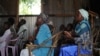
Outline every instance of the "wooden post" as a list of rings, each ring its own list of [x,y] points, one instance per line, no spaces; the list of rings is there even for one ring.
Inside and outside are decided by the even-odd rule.
[[[28,47],[29,55],[30,56],[31,56],[31,47]]]
[[[19,19],[19,0],[16,1],[17,7],[16,16],[15,23],[17,26]]]
[[[73,5],[75,9],[75,11],[74,15],[75,15],[77,11],[78,9],[78,1],[77,0],[73,0],[74,5]],[[77,18],[75,16],[73,17]]]
[[[44,12],[44,4],[45,4],[44,0],[41,0],[41,12]]]

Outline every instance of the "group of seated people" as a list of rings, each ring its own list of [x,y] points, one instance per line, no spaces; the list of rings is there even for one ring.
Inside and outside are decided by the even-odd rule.
[[[77,40],[75,38],[80,38],[81,37],[74,32],[74,27],[73,27],[73,24],[70,23],[67,25],[67,27],[63,27],[63,29],[61,30],[61,27],[60,27],[60,31],[64,31],[61,33],[61,36],[58,41],[57,47],[55,48],[54,56],[78,56],[79,55],[78,52],[79,50],[78,49],[79,49],[79,46],[78,46],[79,44],[77,43]],[[83,48],[81,48],[81,50],[80,50],[80,54],[91,54],[91,52],[86,49]],[[78,41],[79,43],[84,44]],[[62,26],[62,25],[61,25]],[[64,25],[63,25],[64,26]],[[82,40],[81,40],[82,41]]]
[[[12,46],[17,44],[19,46],[23,44],[21,44],[21,41],[26,41],[26,39],[28,39],[28,35],[27,35],[27,27],[25,25],[26,24],[26,21],[23,19],[21,19],[17,26],[15,27],[15,19],[11,17],[7,19],[8,20],[4,22],[2,28],[0,29],[0,48],[4,48],[5,46],[7,46],[7,45],[12,45]],[[23,39],[22,39],[20,41],[18,39],[23,37]],[[10,41],[10,40],[15,40],[15,41]],[[22,47],[19,47],[21,49]],[[10,35],[12,35],[10,36]],[[7,42],[9,42],[7,43]],[[24,34],[23,34],[24,33]],[[22,35],[23,35],[23,36]],[[16,40],[15,39],[16,39]]]
[[[58,42],[58,46],[55,50],[55,56],[78,56],[79,55],[78,52],[80,52],[80,54],[87,54],[91,56],[92,54],[92,38],[90,36],[90,30],[91,32],[90,28],[91,30],[90,26],[88,18],[89,19],[88,15],[89,16],[88,12],[87,11],[83,9],[79,9],[77,12],[75,22],[72,24],[68,24],[68,25],[66,28],[64,25],[60,25],[63,27],[60,27],[60,30],[63,30],[63,35],[59,41]],[[81,44],[80,45],[80,46],[77,45]],[[79,49],[81,50],[78,50]]]
[[[77,12],[75,20],[76,21],[72,24],[68,24],[68,25],[63,31],[62,29],[63,27],[60,29],[62,32],[61,36],[62,35],[59,39],[56,47],[52,49],[53,48],[48,47],[44,47],[46,46],[50,46],[52,47],[52,44],[55,42],[51,39],[49,38],[51,38],[53,36],[52,31],[54,28],[48,25],[48,16],[42,13],[43,14],[41,14],[37,17],[36,26],[37,27],[33,36],[33,38],[30,38],[30,39],[34,45],[36,45],[40,46],[40,47],[33,49],[31,55],[36,56],[78,56],[78,43],[80,43],[80,54],[87,54],[91,55],[92,53],[92,48],[90,34],[90,25],[88,19],[89,19],[88,17],[89,15],[87,11],[83,9],[79,9]],[[22,51],[25,50],[27,49],[24,49],[22,50],[21,54],[23,56],[22,53],[24,53],[25,55],[26,52]],[[47,40],[48,40],[49,41],[45,41],[47,42],[44,41]],[[40,45],[43,44],[43,46]],[[73,27],[74,25],[74,29]],[[50,39],[50,40],[49,40],[47,39]]]
[[[21,56],[28,56],[29,54],[28,49],[26,44],[30,44],[30,42],[34,44],[34,45],[38,45],[39,46],[44,45],[41,47],[39,47],[32,50],[31,55],[33,56],[78,56],[78,43],[81,43],[80,46],[81,47],[80,52],[82,54],[91,54],[91,48],[92,50],[91,42],[89,42],[87,41],[90,39],[89,33],[90,31],[90,26],[88,20],[89,18],[88,17],[89,15],[87,11],[83,9],[79,9],[77,12],[74,24],[75,24],[75,26],[73,29],[73,24],[68,24],[66,28],[63,31],[62,29],[61,37],[59,39],[56,47],[52,49],[49,47],[42,47],[45,46],[52,46],[53,42],[53,40],[49,38],[51,38],[53,35],[53,33],[54,27],[50,21],[48,21],[48,16],[43,13],[40,14],[37,18],[36,24],[36,28],[34,32],[33,36],[28,38],[27,33],[23,36],[25,40],[24,46],[23,44],[24,49],[21,50],[20,55]],[[16,30],[15,34],[16,34],[16,31],[19,37],[21,33],[22,32],[27,30],[27,28],[24,24],[26,23],[26,21],[22,19],[19,23],[16,29],[15,29],[11,29],[14,28],[12,23],[11,25],[10,23],[12,22],[9,22],[9,20],[4,24],[8,24],[6,25],[5,26],[5,33],[1,36],[0,41],[0,43],[2,43],[1,39],[5,37],[3,36],[7,36],[6,34],[10,33],[13,32],[13,34],[14,34],[13,30],[14,31]],[[87,46],[84,44],[88,42]],[[16,37],[18,36],[16,35],[13,36]],[[48,40],[49,41],[45,41],[47,42],[44,41],[47,40]],[[12,18],[11,20],[13,20]],[[47,39],[49,39],[51,40],[49,40]],[[27,41],[28,39],[28,43]],[[21,44],[20,46],[22,46]],[[50,55],[49,54],[50,51]],[[75,38],[76,37],[78,38]]]

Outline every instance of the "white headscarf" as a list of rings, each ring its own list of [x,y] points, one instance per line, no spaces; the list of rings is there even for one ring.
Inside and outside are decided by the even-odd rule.
[[[89,17],[88,11],[87,11],[84,9],[79,9],[79,11],[84,18],[84,19],[88,20],[89,19],[88,15]]]

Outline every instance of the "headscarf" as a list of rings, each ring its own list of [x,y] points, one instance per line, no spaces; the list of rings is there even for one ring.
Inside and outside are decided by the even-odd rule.
[[[89,19],[88,16],[89,16],[88,11],[87,11],[84,9],[79,9],[80,14],[84,17],[84,19],[88,20]]]
[[[43,20],[45,22],[49,21],[48,20],[48,15],[47,15],[43,13],[41,13],[40,16]]]

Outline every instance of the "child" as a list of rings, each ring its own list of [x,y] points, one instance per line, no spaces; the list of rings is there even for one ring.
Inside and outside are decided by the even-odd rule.
[[[24,45],[22,50],[21,51],[20,56],[29,56],[29,52],[28,49],[27,44],[31,44],[30,43],[28,40]],[[32,54],[31,52],[31,55],[32,56],[35,56],[33,55]]]

